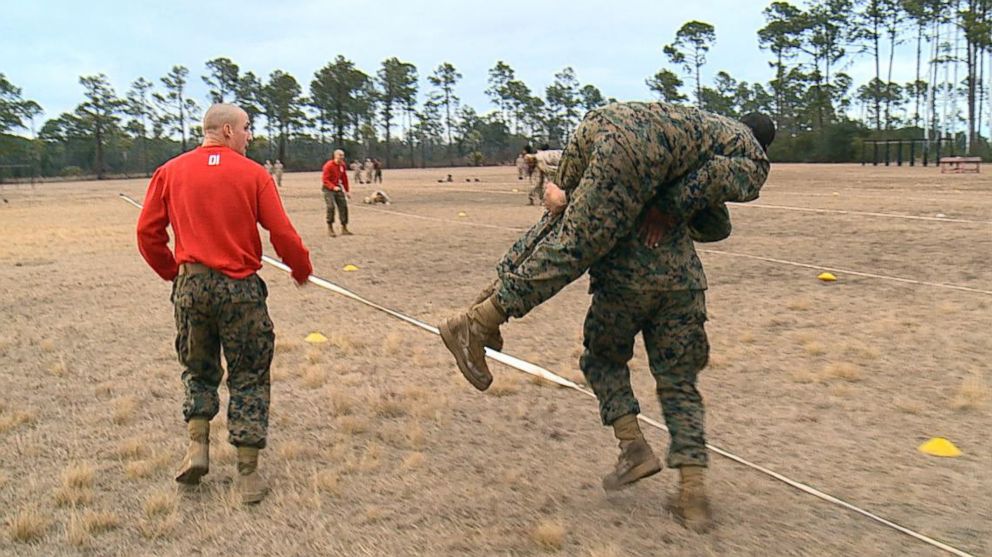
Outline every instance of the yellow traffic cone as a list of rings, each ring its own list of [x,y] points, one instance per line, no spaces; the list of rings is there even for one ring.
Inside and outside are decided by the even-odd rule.
[[[950,441],[945,438],[939,437],[935,437],[924,443],[918,447],[919,451],[929,455],[943,457],[957,457],[961,455],[961,451]]]
[[[305,341],[309,343],[315,344],[324,343],[328,341],[327,337],[318,332],[313,332],[305,337]]]

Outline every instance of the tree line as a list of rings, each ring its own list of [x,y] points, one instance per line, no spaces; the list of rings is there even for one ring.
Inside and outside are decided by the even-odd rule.
[[[279,69],[262,78],[224,56],[207,61],[201,78],[209,92],[205,99],[190,96],[191,70],[179,64],[153,82],[141,76],[120,96],[104,74],[79,77],[84,99],[74,110],[35,125],[43,109],[0,73],[0,164],[23,163],[7,174],[30,172],[47,176],[85,174],[97,176],[146,173],[169,158],[198,144],[203,137],[199,122],[203,108],[213,102],[234,102],[248,111],[256,130],[248,155],[258,160],[281,159],[289,169],[317,169],[333,147],[344,147],[352,158],[380,156],[388,167],[469,164],[508,161],[528,142],[561,146],[585,112],[610,102],[595,85],[581,83],[572,67],[562,68],[543,91],[534,91],[502,60],[489,69],[486,93],[494,108],[481,113],[461,101],[457,93],[462,74],[447,61],[430,70],[423,90],[417,66],[394,57],[383,60],[375,72],[366,72],[341,55],[314,72],[308,84]],[[727,71],[717,71],[710,84],[701,79],[709,51],[718,43],[715,26],[701,21],[686,22],[660,50],[667,64],[644,81],[650,91],[666,102],[692,104],[732,118],[757,109],[772,114],[781,132],[770,156],[778,160],[847,162],[856,158],[860,140],[869,138],[942,137],[959,141],[961,150],[989,156],[988,138],[980,134],[986,118],[992,127],[992,98],[986,78],[992,78],[992,0],[810,0],[801,5],[776,0],[763,10],[765,25],[756,32],[759,46],[769,54],[770,78],[766,83],[739,81]],[[892,79],[896,50],[915,52],[915,80],[900,84]],[[860,58],[874,61],[874,77],[856,86],[847,71]]]

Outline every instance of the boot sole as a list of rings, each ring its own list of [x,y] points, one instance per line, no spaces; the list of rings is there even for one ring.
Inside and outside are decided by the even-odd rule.
[[[198,484],[201,478],[209,472],[209,466],[199,466],[191,465],[190,467],[180,472],[175,479],[176,482],[188,485],[193,485]]]
[[[604,490],[609,492],[621,490],[632,485],[641,480],[652,476],[662,471],[663,468],[658,460],[653,462],[647,462],[633,468],[621,478],[615,482],[609,481],[609,478],[604,478],[603,485]]]
[[[492,375],[480,377],[473,374],[467,364],[460,345],[457,341],[447,321],[443,321],[438,327],[441,337],[446,347],[455,358],[459,370],[466,379],[479,391],[484,391],[488,389],[493,380]]]

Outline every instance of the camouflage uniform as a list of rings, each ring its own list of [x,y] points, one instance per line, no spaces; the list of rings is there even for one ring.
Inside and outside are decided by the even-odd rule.
[[[576,130],[564,152],[556,175],[551,177],[566,192],[569,202],[561,216],[546,215],[516,242],[496,267],[501,281],[496,300],[509,317],[522,317],[599,262],[591,272],[594,284],[604,281],[649,285],[656,289],[705,289],[705,278],[688,233],[667,238],[663,267],[656,268],[659,251],[640,251],[633,233],[644,208],[651,202],[686,223],[701,211],[709,211],[728,201],[748,201],[756,199],[768,172],[768,159],[748,128],[738,122],[693,108],[656,103],[615,103],[590,112]],[[624,250],[610,254],[619,243]]]
[[[181,274],[175,278],[172,295],[177,329],[176,346],[179,361],[183,367],[182,380],[185,386],[183,413],[186,422],[193,418],[212,419],[219,411],[218,387],[223,375],[220,358],[222,348],[227,364],[227,379],[230,396],[228,407],[229,442],[236,446],[265,448],[270,397],[270,365],[272,361],[275,337],[266,306],[267,287],[257,273],[240,280],[230,278],[217,271],[209,270],[198,274]]]
[[[544,196],[544,186],[546,181],[556,176],[562,156],[562,150],[546,150],[540,151],[533,155],[538,176],[537,183],[529,194],[529,201],[533,204],[535,200],[539,205],[542,201]]]
[[[667,466],[706,465],[703,404],[695,380],[708,361],[709,346],[704,327],[706,277],[693,245],[693,235],[722,238],[731,232],[725,202],[754,200],[768,173],[768,159],[748,128],[736,122],[691,108],[654,103],[624,103],[591,112],[576,131],[565,152],[557,179],[570,201],[560,219],[547,215],[512,246],[496,268],[501,280],[496,300],[509,316],[521,317],[589,269],[593,299],[584,324],[584,351],[579,365],[599,400],[602,422],[607,426],[623,415],[641,412],[630,386],[628,365],[637,333],[643,334],[656,389],[671,436]],[[678,221],[657,246],[646,246],[637,235],[645,206],[653,205]]]

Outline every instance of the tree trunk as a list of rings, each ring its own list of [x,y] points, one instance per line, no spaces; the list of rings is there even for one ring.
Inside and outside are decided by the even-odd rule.
[[[914,86],[914,96],[915,100],[914,115],[914,126],[919,126],[920,120],[920,101],[921,93],[918,86],[920,82],[922,40],[924,25],[923,21],[921,20],[918,26],[918,30],[916,46],[916,68]]]
[[[385,159],[384,164],[386,168],[391,168],[391,136],[390,132],[391,122],[391,115],[387,111],[384,120],[385,118],[385,132],[386,130],[385,139],[386,143],[385,148]]]
[[[879,24],[877,16],[873,16],[873,20],[872,24],[873,30],[873,38],[875,66],[875,74],[876,80],[874,86],[875,90],[874,103],[876,126],[876,131],[881,131],[881,104],[880,100],[881,92],[879,88],[881,84],[880,75],[880,55],[879,32]]]

